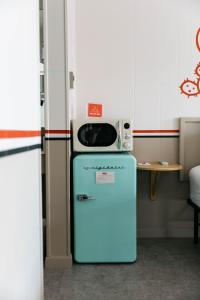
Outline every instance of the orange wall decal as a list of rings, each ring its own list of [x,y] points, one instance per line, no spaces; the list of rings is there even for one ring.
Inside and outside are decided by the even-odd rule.
[[[102,104],[100,104],[88,103],[88,117],[102,117]]]
[[[182,82],[182,83],[179,88],[180,88],[182,94],[187,95],[185,96],[192,97],[190,96],[197,97],[199,94],[200,96],[200,63],[198,63],[195,69],[194,74],[198,77],[194,80],[189,80],[188,78]],[[199,52],[200,52],[200,28],[198,28],[196,35],[196,45]]]
[[[200,28],[199,28],[196,35],[196,45],[199,52],[200,52]]]

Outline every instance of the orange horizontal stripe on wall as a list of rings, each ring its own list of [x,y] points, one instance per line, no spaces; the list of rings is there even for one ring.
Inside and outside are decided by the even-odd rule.
[[[71,130],[45,130],[45,133],[48,134],[71,134]]]
[[[0,130],[0,138],[22,138],[37,137],[41,135],[41,131],[24,130]]]
[[[133,130],[133,133],[179,133],[179,130]]]

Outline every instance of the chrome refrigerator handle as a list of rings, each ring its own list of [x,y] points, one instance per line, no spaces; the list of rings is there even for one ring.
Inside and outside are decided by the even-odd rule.
[[[97,199],[93,196],[91,196],[84,194],[80,194],[77,196],[79,201],[93,200]]]

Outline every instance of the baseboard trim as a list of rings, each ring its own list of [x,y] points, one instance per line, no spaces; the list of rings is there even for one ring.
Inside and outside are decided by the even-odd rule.
[[[62,256],[64,257],[58,256],[53,256],[49,257],[46,257],[45,262],[45,268],[48,269],[67,269],[71,268],[72,264],[72,256]]]

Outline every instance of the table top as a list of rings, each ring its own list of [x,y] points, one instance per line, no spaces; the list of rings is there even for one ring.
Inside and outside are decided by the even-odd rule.
[[[150,171],[166,172],[173,171],[178,171],[183,169],[182,165],[174,163],[173,164],[163,165],[161,163],[157,162],[149,162],[149,164],[142,164],[138,163],[137,165],[137,169],[139,170]]]

